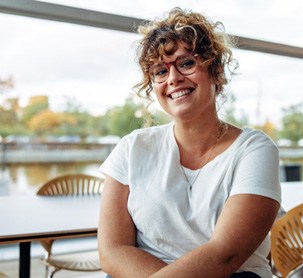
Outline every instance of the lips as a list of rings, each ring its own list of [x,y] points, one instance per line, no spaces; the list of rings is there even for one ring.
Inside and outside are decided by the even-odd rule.
[[[180,98],[189,94],[194,90],[192,89],[184,89],[186,90],[182,90],[175,92],[174,92],[169,95],[173,100]]]

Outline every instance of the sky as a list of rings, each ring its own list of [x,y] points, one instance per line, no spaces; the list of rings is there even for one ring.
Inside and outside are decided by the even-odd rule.
[[[108,30],[65,23],[42,20],[4,14],[0,14],[0,27],[0,80],[13,76],[15,85],[13,89],[0,92],[0,102],[7,97],[20,97],[24,104],[32,95],[48,95],[52,106],[56,109],[61,109],[66,97],[75,97],[90,113],[101,114],[110,107],[123,104],[126,97],[133,93],[132,88],[140,79],[141,75],[135,58],[136,42],[140,37],[136,34]],[[122,1],[118,0],[107,1],[95,0],[58,0],[50,2],[147,19],[159,18],[167,11],[176,6],[203,13],[213,21],[221,21],[225,26],[227,33],[247,37],[303,47],[303,2],[299,0],[265,0],[247,1],[235,0],[205,1],[190,0],[186,1],[158,0],[149,1],[129,0]],[[262,124],[266,119],[279,125],[282,117],[282,109],[303,102],[302,92],[303,60],[299,59],[235,49],[234,54],[239,61],[239,74],[235,77],[227,88],[227,93],[231,92],[235,95],[237,113],[247,113],[251,124]]]

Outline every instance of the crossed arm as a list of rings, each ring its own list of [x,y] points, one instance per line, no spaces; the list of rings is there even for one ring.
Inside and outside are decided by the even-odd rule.
[[[128,277],[137,278],[147,277],[156,272],[167,265],[164,262],[146,252],[136,248],[136,232],[134,224],[127,210],[127,204],[129,192],[129,187],[121,184],[112,178],[110,177],[106,177],[102,198],[100,216],[100,222],[98,230],[99,253],[102,270],[114,277]]]
[[[101,265],[103,270],[115,278],[124,277],[139,278],[146,277],[209,277],[210,272],[212,278],[228,277],[238,269],[250,256],[262,242],[268,233],[279,209],[279,204],[272,199],[252,194],[242,194],[233,196],[228,199],[220,215],[214,232],[209,242],[191,251],[169,265],[148,253],[136,248],[136,233],[135,226],[127,209],[127,203],[129,192],[129,187],[123,185],[111,177],[106,177],[102,200],[98,240]]]

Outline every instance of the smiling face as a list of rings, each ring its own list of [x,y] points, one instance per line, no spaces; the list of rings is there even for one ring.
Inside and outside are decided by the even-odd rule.
[[[153,84],[154,91],[162,108],[176,120],[200,119],[216,114],[215,97],[215,85],[210,76],[207,70],[198,65],[196,66],[196,70],[192,73],[185,75],[180,72],[176,67],[174,62],[184,55],[189,53],[182,44],[179,44],[177,50],[172,55],[166,56],[164,55],[162,60],[155,61],[155,63],[162,62],[169,65],[167,79],[159,84],[156,80]]]

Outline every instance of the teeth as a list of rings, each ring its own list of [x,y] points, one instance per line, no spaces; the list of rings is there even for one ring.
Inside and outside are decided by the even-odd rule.
[[[171,98],[174,99],[179,98],[190,93],[190,89],[186,89],[188,90],[185,90],[177,92],[171,94]]]

